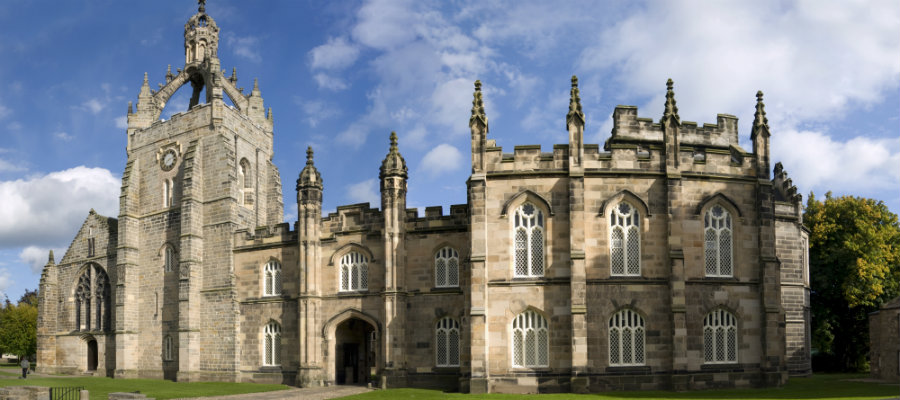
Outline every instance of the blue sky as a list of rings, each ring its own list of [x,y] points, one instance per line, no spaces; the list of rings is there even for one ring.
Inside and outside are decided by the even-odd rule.
[[[756,90],[763,90],[772,133],[772,159],[781,161],[804,195],[829,191],[881,199],[896,213],[900,207],[900,5],[893,1],[660,1],[638,2],[574,1],[265,1],[210,0],[206,10],[220,25],[219,57],[225,70],[237,67],[238,85],[250,89],[255,77],[275,120],[275,162],[283,176],[286,220],[296,220],[294,182],[305,160],[305,147],[312,145],[325,183],[324,206],[326,212],[339,205],[367,201],[378,208],[377,169],[388,148],[388,134],[395,129],[410,170],[409,207],[465,203],[469,162],[469,116],[473,80],[483,81],[491,138],[510,151],[513,145],[564,143],[570,75],[578,74],[586,119],[586,143],[602,143],[609,136],[612,109],[618,104],[638,105],[640,117],[660,118],[667,78],[673,78],[681,120],[715,123],[717,112],[738,115],[741,140],[747,150]],[[145,71],[153,86],[163,81],[167,65],[183,66],[183,25],[196,11],[196,1],[9,1],[0,4],[0,290],[15,301],[26,288],[36,288],[49,249],[55,249],[58,261],[91,208],[107,216],[117,216],[119,184],[125,161],[125,117],[128,101],[135,101]],[[182,88],[169,103],[163,117],[186,110],[189,92]]]

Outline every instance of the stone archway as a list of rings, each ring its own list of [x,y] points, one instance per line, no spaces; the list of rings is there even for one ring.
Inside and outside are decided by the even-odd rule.
[[[336,326],[335,331],[334,364],[335,384],[364,385],[369,381],[369,377],[374,373],[376,355],[377,339],[375,327],[362,319],[350,318]]]
[[[87,372],[93,372],[97,370],[98,364],[98,344],[95,338],[89,338],[86,342],[86,347],[87,349],[86,354],[87,358],[86,363],[87,368],[86,369]]]

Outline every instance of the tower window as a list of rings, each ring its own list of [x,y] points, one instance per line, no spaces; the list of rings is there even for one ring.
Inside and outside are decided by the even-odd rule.
[[[263,287],[264,296],[276,296],[282,294],[282,270],[281,266],[278,262],[273,260],[268,262],[264,267],[263,272]]]
[[[637,209],[626,202],[621,202],[610,213],[610,241],[611,275],[616,276],[637,276],[641,275],[640,248],[640,215]]]
[[[174,271],[177,264],[177,260],[174,248],[170,245],[166,245],[164,252],[164,264],[165,272],[170,272]]]
[[[435,254],[435,287],[459,287],[459,259],[458,252],[454,249],[450,247],[444,247]]]
[[[358,252],[351,252],[346,254],[341,258],[340,273],[340,286],[339,291],[360,291],[368,289],[367,270],[367,257]]]
[[[514,258],[514,277],[544,277],[544,219],[543,212],[531,203],[525,203],[514,211],[513,220],[514,228],[513,232]]]
[[[459,367],[460,341],[460,334],[459,323],[454,319],[447,317],[440,320],[436,325],[436,367]]]
[[[263,366],[277,366],[281,365],[281,326],[276,322],[272,321],[264,327],[263,336]]]
[[[704,217],[705,257],[706,276],[717,277],[729,277],[733,276],[732,242],[732,219],[730,215],[723,207],[717,205],[708,210]]]

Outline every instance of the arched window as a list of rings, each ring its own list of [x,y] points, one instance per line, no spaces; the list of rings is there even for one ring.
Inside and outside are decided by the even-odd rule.
[[[174,343],[173,338],[169,335],[165,335],[163,343],[163,361],[172,361],[174,358]]]
[[[542,211],[530,203],[526,203],[516,209],[514,213],[514,277],[540,277],[544,275],[544,217]]]
[[[547,367],[549,364],[549,337],[548,324],[545,318],[536,312],[530,310],[522,313],[515,317],[512,324],[513,346],[513,367]]]
[[[359,291],[368,289],[367,272],[367,257],[358,252],[350,252],[341,257],[340,268],[340,286],[339,291]]]
[[[704,218],[705,252],[705,256],[706,276],[719,277],[730,277],[733,275],[732,246],[732,219],[730,215],[723,207],[716,205],[707,211]]]
[[[736,318],[726,310],[718,309],[705,316],[703,330],[704,352],[705,356],[704,361],[708,364],[737,363],[737,349],[738,343]]]
[[[238,184],[241,198],[240,200],[243,205],[248,206],[252,206],[254,202],[254,196],[253,185],[254,181],[249,161],[245,158],[242,158],[239,163],[238,180]]]
[[[265,326],[263,334],[263,366],[277,366],[281,365],[281,326],[276,322],[273,321]]]
[[[621,202],[610,211],[610,240],[611,262],[611,275],[618,276],[639,276],[641,267],[640,260],[640,215],[637,209],[626,202]]]
[[[75,330],[90,331],[104,331],[109,329],[108,319],[109,309],[109,281],[106,273],[98,265],[90,264],[77,280],[75,292]]]
[[[454,249],[450,247],[444,247],[435,254],[435,287],[459,287],[459,261],[458,252]]]
[[[436,329],[436,367],[458,367],[460,356],[460,334],[459,323],[450,317],[446,317],[437,322]]]
[[[166,245],[164,252],[165,272],[170,272],[174,271],[176,267],[178,262],[176,257],[174,248],[170,245]]]
[[[273,260],[264,265],[263,272],[263,296],[276,296],[282,294],[282,269],[280,264],[276,261]]]
[[[609,321],[609,361],[611,366],[629,366],[644,365],[645,361],[645,327],[643,317],[631,310],[626,309],[618,312],[611,317]]]

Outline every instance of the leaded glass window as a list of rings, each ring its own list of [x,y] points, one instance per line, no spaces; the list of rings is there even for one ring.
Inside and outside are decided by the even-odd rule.
[[[525,203],[513,212],[514,244],[514,277],[540,277],[544,275],[544,217],[542,211],[530,203]]]
[[[281,365],[281,326],[276,322],[272,321],[264,327],[263,336],[263,366],[276,366]]]
[[[460,332],[459,323],[451,318],[447,317],[440,320],[436,325],[436,367],[458,367],[460,356]]]
[[[621,202],[610,211],[610,239],[611,275],[618,276],[639,276],[641,272],[640,258],[641,254],[640,231],[640,214],[636,208],[627,203]]]
[[[276,261],[272,260],[265,265],[263,269],[263,276],[264,296],[276,296],[282,294],[282,269],[280,264]]]
[[[174,358],[174,343],[173,338],[169,335],[164,336],[163,349],[163,361],[172,361]]]
[[[732,242],[733,238],[732,229],[732,219],[730,215],[723,207],[716,205],[706,212],[704,218],[705,260],[706,276],[719,277],[729,277],[733,276]]]
[[[80,276],[76,282],[75,297],[75,329],[83,331],[104,331],[109,329],[109,306],[110,290],[108,277],[104,270],[95,264],[90,264]]]
[[[710,313],[705,317],[703,329],[704,359],[705,363],[710,364],[737,363],[737,348],[738,344],[737,329],[737,320],[732,314],[725,310],[719,309]]]
[[[459,259],[458,252],[454,249],[450,247],[444,247],[435,254],[435,287],[459,287]]]
[[[177,260],[174,248],[170,245],[166,245],[164,252],[165,265],[164,267],[166,272],[170,272],[174,271],[177,264]]]
[[[358,252],[350,252],[341,257],[340,269],[340,282],[339,291],[359,291],[368,290],[367,257]]]
[[[546,319],[535,311],[528,310],[515,317],[512,324],[513,344],[513,367],[549,367],[549,327]]]
[[[636,366],[645,364],[645,327],[644,318],[637,313],[631,310],[626,309],[618,312],[611,317],[609,321],[609,358],[611,366]]]

